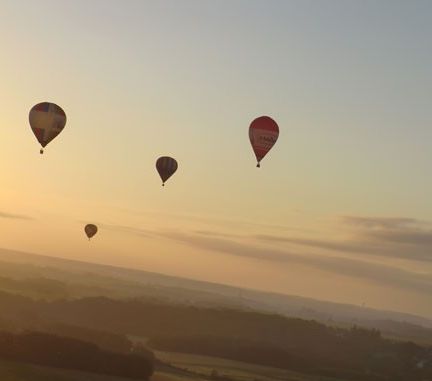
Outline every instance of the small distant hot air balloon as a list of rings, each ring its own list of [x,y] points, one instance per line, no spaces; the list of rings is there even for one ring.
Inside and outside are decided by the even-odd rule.
[[[257,167],[260,167],[260,162],[264,157],[270,150],[276,142],[278,138],[279,134],[279,128],[276,122],[271,118],[267,116],[261,116],[252,121],[249,128],[249,136],[251,144],[257,159]]]
[[[178,167],[177,161],[173,158],[165,156],[161,156],[163,157],[158,158],[156,162],[156,168],[162,180],[162,186],[164,186],[166,181],[175,173]]]
[[[29,121],[32,130],[42,147],[40,151],[41,155],[43,152],[43,148],[55,138],[63,129],[66,123],[66,115],[62,108],[53,103],[43,102],[32,107],[29,113]]]
[[[87,224],[84,229],[87,236],[89,240],[97,233],[98,229],[96,225],[92,224]]]

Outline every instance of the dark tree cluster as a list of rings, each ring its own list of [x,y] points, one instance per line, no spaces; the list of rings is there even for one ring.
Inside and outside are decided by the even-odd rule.
[[[0,358],[10,360],[30,363],[40,365],[91,372],[115,376],[127,377],[133,379],[148,380],[153,372],[153,364],[148,358],[134,354],[126,354],[104,351],[94,344],[70,338],[61,337],[44,333],[30,332],[18,334],[14,334],[5,332],[0,332]]]
[[[205,355],[298,371],[348,380],[365,381],[420,381],[432,380],[432,357],[430,352],[425,348],[412,343],[391,341],[382,339],[378,331],[354,327],[340,335],[316,335],[316,346],[310,345],[298,345],[294,343],[284,342],[277,344],[250,339],[221,336],[206,335],[196,336],[187,335],[171,336],[161,336],[152,340],[151,344],[153,348],[162,350]],[[326,351],[315,348],[326,346]]]
[[[15,322],[31,317],[32,321],[45,321],[52,325],[81,327],[84,331],[66,329],[62,331],[79,338],[87,330],[102,330],[116,336],[87,335],[95,342],[114,348],[124,348],[129,344],[120,337],[131,335],[150,339],[150,345],[158,349],[208,355],[312,373],[337,377],[347,380],[380,380],[403,381],[432,380],[432,350],[414,343],[390,340],[382,337],[378,330],[359,327],[345,329],[327,326],[316,321],[285,317],[280,315],[230,309],[201,308],[182,305],[174,305],[136,300],[116,300],[104,297],[93,297],[71,300],[61,300],[50,302],[36,301],[0,292],[0,317]]]

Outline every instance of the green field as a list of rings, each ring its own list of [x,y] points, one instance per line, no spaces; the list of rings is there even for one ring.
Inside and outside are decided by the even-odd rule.
[[[332,378],[313,375],[307,375],[281,369],[261,366],[235,361],[212,357],[180,353],[155,351],[156,357],[164,362],[196,374],[202,375],[208,377],[214,369],[219,376],[226,376],[235,381],[327,381],[342,381],[344,380]]]

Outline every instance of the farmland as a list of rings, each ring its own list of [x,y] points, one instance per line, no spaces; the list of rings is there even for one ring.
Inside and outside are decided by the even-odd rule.
[[[238,381],[276,381],[280,380],[287,381],[341,381],[338,379],[312,375],[307,375],[276,368],[260,366],[237,361],[228,360],[215,357],[204,356],[180,353],[155,351],[157,358],[178,368],[183,369],[189,372],[209,378],[212,373],[218,377]]]

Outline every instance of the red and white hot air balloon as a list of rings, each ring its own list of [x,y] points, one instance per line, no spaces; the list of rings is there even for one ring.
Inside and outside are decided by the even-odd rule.
[[[249,128],[249,136],[251,144],[257,160],[257,167],[260,167],[260,162],[275,144],[278,138],[279,134],[279,128],[276,122],[271,118],[267,116],[261,116],[252,121]]]

